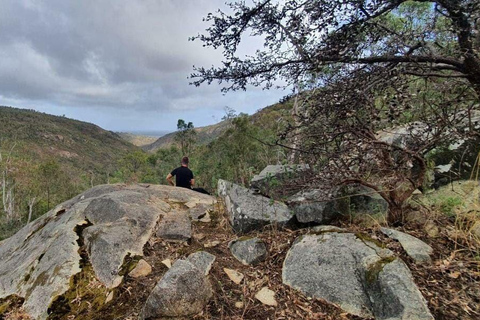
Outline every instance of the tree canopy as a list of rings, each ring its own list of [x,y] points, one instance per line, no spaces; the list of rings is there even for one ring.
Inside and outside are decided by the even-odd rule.
[[[199,67],[193,75],[195,85],[217,81],[226,84],[224,90],[245,89],[248,83],[270,87],[280,78],[289,84],[301,82],[315,86],[322,85],[331,80],[331,75],[347,76],[356,70],[374,65],[394,67],[401,72],[426,77],[459,77],[467,80],[478,94],[480,94],[480,3],[475,0],[450,0],[428,1],[377,0],[373,1],[353,0],[332,1],[328,0],[297,0],[281,1],[264,0],[254,1],[250,7],[243,1],[228,4],[234,13],[228,14],[221,11],[207,16],[206,20],[212,23],[205,33],[193,38],[201,40],[205,45],[223,50],[224,59],[221,66],[209,68]],[[264,46],[250,57],[238,57],[237,50],[245,34],[264,38]]]

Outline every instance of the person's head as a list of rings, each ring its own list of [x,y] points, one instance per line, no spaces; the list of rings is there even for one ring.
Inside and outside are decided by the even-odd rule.
[[[182,158],[181,163],[182,166],[188,166],[189,162],[189,158],[185,156],[185,157]]]

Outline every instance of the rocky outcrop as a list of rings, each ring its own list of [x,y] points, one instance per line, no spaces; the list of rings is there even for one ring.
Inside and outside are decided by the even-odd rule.
[[[401,260],[395,257],[391,251],[384,249],[362,236],[350,233],[324,232],[320,234],[308,234],[297,239],[285,258],[282,273],[283,283],[292,287],[311,297],[319,298],[338,305],[347,312],[362,317],[380,319],[408,319],[429,320],[434,319],[429,311],[425,300],[416,286],[409,270]]]
[[[267,249],[265,243],[258,238],[239,238],[241,239],[234,240],[229,243],[229,248],[233,256],[244,265],[254,265],[262,261],[264,261],[267,256]]]
[[[126,257],[143,256],[143,246],[155,232],[157,224],[166,215],[180,204],[190,202],[193,209],[196,205],[216,202],[214,198],[187,189],[165,186],[143,185],[105,185],[95,187],[63,203],[40,218],[27,225],[16,234],[0,244],[0,298],[15,295],[25,299],[23,306],[26,312],[36,319],[46,319],[47,310],[53,301],[69,290],[71,278],[81,271],[81,266],[88,262],[92,267],[96,277],[109,289],[118,286],[122,280],[121,269]],[[87,256],[81,256],[79,252],[81,245]]]
[[[287,200],[288,205],[293,211],[299,223],[310,223],[321,224],[328,223],[336,218],[349,213],[349,203],[348,198],[344,198],[328,200],[328,196],[325,196],[326,191],[317,189],[315,190],[303,191],[296,194]]]
[[[398,240],[408,255],[418,263],[426,263],[431,262],[431,255],[433,251],[432,247],[420,240],[408,234],[396,230],[385,228],[381,228],[381,232],[393,239]]]
[[[186,317],[194,315],[201,312],[213,295],[212,287],[207,276],[215,257],[205,252],[198,252],[191,255],[185,260],[177,260],[157,284],[151,293],[147,300],[140,319],[145,319],[167,317]]]
[[[219,180],[218,185],[218,194],[222,197],[225,202],[229,221],[236,233],[246,233],[253,230],[257,230],[269,224],[274,224],[281,227],[285,227],[291,224],[293,220],[293,215],[287,206],[284,204],[256,194],[253,191],[227,181]]]
[[[261,194],[269,195],[271,189],[288,179],[294,178],[310,169],[308,165],[304,164],[298,165],[269,165],[262,170],[259,174],[254,176],[250,184],[251,188],[258,190]]]

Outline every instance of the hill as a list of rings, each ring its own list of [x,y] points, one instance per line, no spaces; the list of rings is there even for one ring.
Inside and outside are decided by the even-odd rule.
[[[92,124],[63,117],[50,115],[34,111],[9,107],[0,107],[0,184],[1,188],[0,215],[0,239],[10,236],[26,222],[43,214],[59,203],[96,184],[110,182],[116,179],[114,175],[117,171],[121,159],[141,149],[121,139],[119,135]]]
[[[85,170],[98,170],[103,171],[128,152],[138,150],[135,146],[123,140],[118,134],[103,129],[93,124],[63,117],[51,115],[34,111],[9,107],[0,107],[0,136],[3,143],[17,144],[12,153],[23,158],[39,160],[44,160],[53,158],[60,162],[75,168]]]
[[[212,141],[219,137],[228,127],[228,121],[223,121],[216,124],[203,127],[193,128],[197,134],[197,143],[201,145],[207,144]],[[167,148],[175,143],[174,137],[175,139],[176,132],[172,132],[161,137],[152,143],[142,146],[142,150],[153,153],[162,148]]]
[[[158,140],[158,137],[149,136],[136,134],[127,132],[117,132],[118,135],[124,140],[136,146],[140,147],[152,144],[153,143]]]

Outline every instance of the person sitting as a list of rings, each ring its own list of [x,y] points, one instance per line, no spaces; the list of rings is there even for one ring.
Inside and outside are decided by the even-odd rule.
[[[172,172],[168,174],[166,178],[169,184],[173,186],[188,188],[201,193],[211,195],[208,191],[203,188],[193,188],[195,181],[193,173],[188,167],[189,161],[189,157],[183,157],[181,161],[181,166],[172,170]],[[176,183],[172,180],[175,175]]]
[[[191,189],[195,182],[194,176],[192,171],[188,167],[189,161],[189,157],[183,157],[181,161],[181,166],[172,170],[172,172],[168,174],[166,178],[169,184],[173,186],[181,187]],[[175,184],[172,180],[175,175]]]

